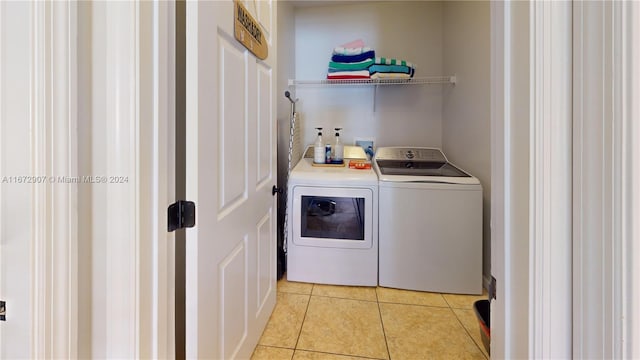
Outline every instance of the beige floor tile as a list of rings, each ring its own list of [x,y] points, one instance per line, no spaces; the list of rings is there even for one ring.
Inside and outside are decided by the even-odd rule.
[[[312,293],[312,295],[351,299],[371,301],[377,301],[376,292],[375,287],[362,287],[344,286],[322,285],[315,284]]]
[[[443,294],[443,296],[450,307],[453,308],[472,310],[473,308],[473,303],[478,300],[487,299],[487,294],[485,289],[482,295],[470,295],[448,294]]]
[[[442,295],[438,293],[422,292],[387,288],[379,287],[375,290],[377,291],[378,301],[381,303],[394,303],[431,306],[444,307],[448,307],[448,306]]]
[[[312,296],[309,305],[298,343],[297,349],[381,359],[387,359],[388,355],[377,303],[368,301]]]
[[[398,359],[472,359],[485,360],[484,356],[480,350],[459,322],[451,309],[433,307],[397,304],[383,304],[380,307],[391,360]]]
[[[260,345],[281,347],[294,349],[296,345],[307,307],[309,301],[310,295],[282,293],[277,293],[277,300],[275,308],[259,341]]]
[[[290,282],[286,280],[286,273],[277,283],[277,291],[280,292],[303,294],[310,295],[314,284],[309,283],[295,282]]]
[[[350,356],[341,355],[318,352],[314,352],[301,350],[296,350],[293,357],[293,360],[370,360],[371,358],[354,357]]]
[[[258,345],[251,356],[251,360],[291,360],[293,356],[294,350],[292,349],[288,349],[275,347],[271,347]]]
[[[453,309],[454,312],[457,317],[471,336],[474,341],[480,349],[487,359],[489,355],[483,345],[481,336],[480,331],[480,326],[473,310]]]

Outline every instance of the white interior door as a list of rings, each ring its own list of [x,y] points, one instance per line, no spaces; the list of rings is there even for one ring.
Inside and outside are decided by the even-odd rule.
[[[234,2],[228,1],[188,2],[186,13],[186,197],[197,204],[197,225],[186,232],[186,354],[187,358],[249,358],[275,304],[276,248],[276,200],[271,193],[272,186],[276,184],[275,61],[275,1],[244,2],[245,6],[261,24],[269,45],[269,55],[266,61],[259,60],[235,40],[233,30]]]

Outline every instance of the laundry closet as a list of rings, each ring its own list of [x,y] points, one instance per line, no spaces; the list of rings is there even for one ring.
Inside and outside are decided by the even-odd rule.
[[[483,278],[486,283],[490,268],[490,231],[489,226],[491,190],[490,87],[490,2],[427,1],[388,1],[384,2],[350,1],[278,1],[277,27],[278,31],[278,98],[277,103],[278,125],[278,180],[281,187],[286,187],[287,161],[289,147],[290,103],[284,96],[285,89],[297,100],[296,106],[301,143],[305,146],[314,142],[317,127],[323,127],[326,142],[333,142],[333,128],[342,128],[341,139],[347,145],[354,145],[355,139],[373,141],[375,149],[390,146],[436,147],[442,150],[450,162],[464,169],[481,181],[483,202]],[[377,57],[395,58],[409,61],[416,65],[413,81],[398,85],[326,85],[321,82],[327,78],[327,68],[334,48],[359,38],[375,51]],[[284,207],[282,202],[279,206],[279,228],[284,224]]]

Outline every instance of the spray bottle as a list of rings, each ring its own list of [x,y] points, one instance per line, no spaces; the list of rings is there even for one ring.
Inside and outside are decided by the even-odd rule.
[[[341,163],[343,162],[344,154],[344,149],[342,141],[340,139],[340,135],[339,131],[343,128],[335,128],[335,139],[334,152],[333,161],[336,162]]]
[[[322,128],[318,127],[320,128],[316,128],[318,131],[316,140],[314,144],[314,163],[325,163],[325,147],[322,138]]]

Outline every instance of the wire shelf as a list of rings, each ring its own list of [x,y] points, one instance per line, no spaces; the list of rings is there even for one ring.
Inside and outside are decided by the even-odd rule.
[[[437,76],[406,79],[357,79],[339,80],[335,79],[309,80],[305,80],[289,79],[288,85],[291,86],[354,86],[393,85],[413,85],[436,84],[456,84],[456,75],[452,76]]]

